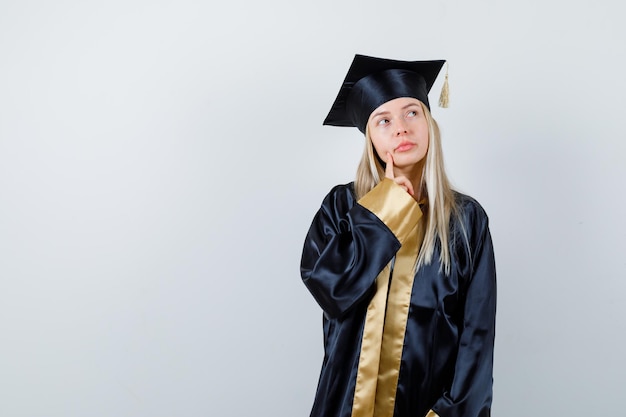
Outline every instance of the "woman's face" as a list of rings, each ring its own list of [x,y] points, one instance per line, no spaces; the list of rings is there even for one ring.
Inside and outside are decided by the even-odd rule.
[[[402,97],[384,103],[372,112],[368,121],[368,130],[374,147],[381,159],[387,163],[387,153],[392,154],[394,166],[403,169],[409,169],[423,160],[427,153],[429,141],[429,133],[428,124],[420,103],[416,98]]]

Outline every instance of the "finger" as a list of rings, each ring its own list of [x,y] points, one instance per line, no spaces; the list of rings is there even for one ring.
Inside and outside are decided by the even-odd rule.
[[[399,185],[403,187],[409,194],[413,196],[414,194],[414,190],[411,182],[404,176],[400,176],[395,178],[394,177],[394,181]]]
[[[387,158],[385,170],[385,177],[390,179],[394,179],[395,177],[394,172],[393,159],[392,155],[388,152],[387,154]]]
[[[412,197],[414,194],[414,192],[413,187],[411,182],[407,180],[406,185],[408,194],[409,193]]]

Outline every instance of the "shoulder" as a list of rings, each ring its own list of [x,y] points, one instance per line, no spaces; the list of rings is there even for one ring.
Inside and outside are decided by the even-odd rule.
[[[339,229],[339,225],[348,218],[349,212],[356,206],[356,199],[354,191],[353,183],[340,184],[332,187],[325,196],[314,217],[313,224],[317,224],[318,226],[332,224],[334,229]]]
[[[488,220],[488,216],[485,210],[481,204],[474,198],[466,194],[461,193],[457,191],[453,191],[457,209],[460,215],[464,217],[468,217],[478,219]]]
[[[354,189],[354,182],[348,182],[350,183],[335,185],[326,195],[322,203],[322,208],[329,210],[342,212],[347,211],[355,205],[356,201],[356,197]]]
[[[463,234],[467,233],[470,241],[474,241],[475,239],[479,239],[487,233],[489,229],[489,218],[484,208],[474,197],[455,191],[454,192],[456,207],[456,215],[453,216],[453,230],[462,231]]]

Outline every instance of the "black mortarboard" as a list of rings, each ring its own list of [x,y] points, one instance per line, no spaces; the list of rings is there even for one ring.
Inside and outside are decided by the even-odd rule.
[[[390,100],[401,97],[412,97],[421,101],[430,109],[428,98],[428,94],[445,61],[441,60],[419,61],[404,61],[385,59],[356,54],[333,105],[323,124],[335,126],[357,127],[361,132],[365,133],[365,128],[370,115],[380,105]]]

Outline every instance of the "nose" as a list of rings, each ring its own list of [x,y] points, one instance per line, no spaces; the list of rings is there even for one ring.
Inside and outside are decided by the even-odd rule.
[[[399,136],[407,133],[407,129],[406,124],[404,121],[399,121],[398,123],[397,121],[396,132],[396,136]]]

